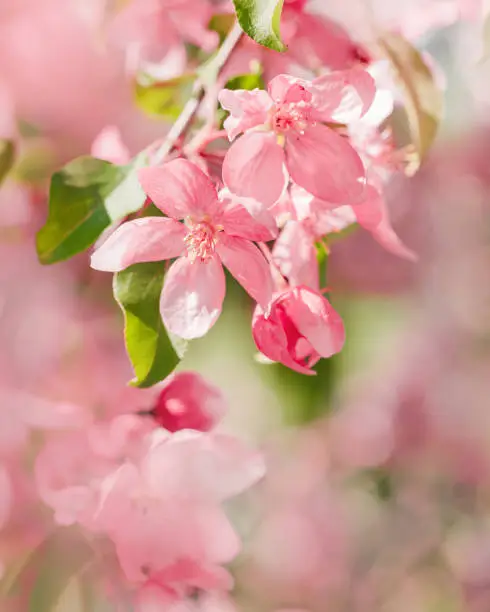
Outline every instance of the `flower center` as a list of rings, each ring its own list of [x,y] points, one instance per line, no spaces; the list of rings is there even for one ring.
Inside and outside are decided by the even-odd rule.
[[[307,101],[300,101],[298,102],[277,104],[272,112],[271,119],[271,125],[273,130],[278,133],[284,133],[293,130],[303,134],[308,125],[313,123],[310,118],[311,106]]]
[[[184,239],[187,249],[188,255],[192,261],[199,259],[205,261],[214,255],[217,238],[217,234],[220,228],[215,228],[212,224],[206,221],[195,223],[191,221],[186,221],[189,231]]]

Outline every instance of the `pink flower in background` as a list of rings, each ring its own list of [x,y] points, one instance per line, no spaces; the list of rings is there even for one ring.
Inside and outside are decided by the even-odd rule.
[[[222,90],[219,99],[223,107],[231,113],[224,124],[231,141],[241,133],[245,133],[228,151],[223,164],[223,180],[230,190],[238,195],[252,197],[270,206],[278,200],[287,184],[288,173],[296,183],[322,199],[339,203],[359,200],[362,195],[365,183],[365,173],[362,161],[348,140],[324,124],[324,122],[346,123],[358,119],[367,111],[375,95],[375,84],[369,73],[359,67],[348,71],[329,73],[311,82],[281,74],[269,83],[268,91]]]
[[[240,493],[263,477],[264,466],[262,457],[230,436],[192,432],[181,432],[171,435],[162,435],[160,430],[148,438],[145,453],[138,458],[125,462],[102,482],[99,509],[94,518],[94,528],[110,537],[115,544],[118,557],[127,579],[141,587],[148,586],[148,581],[170,594],[184,599],[195,588],[210,590],[229,590],[232,585],[232,578],[221,566],[234,558],[239,551],[240,543],[221,506],[221,502]]]
[[[170,218],[146,217],[123,224],[92,255],[91,264],[94,269],[116,272],[138,262],[157,261],[179,257],[167,272],[160,304],[162,319],[169,330],[178,336],[189,339],[205,335],[219,317],[225,293],[225,278],[222,266],[224,264],[238,281],[257,302],[265,306],[269,302],[272,292],[272,282],[267,262],[253,242],[272,239],[271,230],[257,221],[248,209],[237,200],[226,196],[220,199],[210,179],[197,166],[183,159],[177,159],[161,167],[141,169],[139,176],[144,190],[153,201]]]
[[[264,79],[268,82],[279,74],[286,73],[296,76],[305,76],[305,68],[315,74],[327,67],[332,70],[345,70],[360,64],[368,64],[370,60],[369,54],[361,45],[354,41],[346,30],[339,24],[328,17],[311,11],[304,0],[292,0],[284,3],[281,21],[281,37],[288,49],[282,53],[260,46],[248,37],[244,37],[221,74],[223,86],[231,77],[250,72],[252,66],[258,61],[263,68]]]
[[[309,11],[306,0],[286,0],[282,16],[281,31],[289,53],[299,65],[309,62],[309,68],[313,70],[327,66],[333,70],[344,70],[360,63],[365,64],[369,63],[369,56],[366,50],[360,45],[354,42],[346,30],[339,24],[323,15]]]
[[[258,349],[269,359],[283,364],[298,372],[306,374],[316,374],[311,369],[320,359],[330,357],[342,349],[345,339],[345,332],[342,319],[329,302],[319,293],[309,288],[300,286],[278,293],[269,306],[267,316],[259,305],[255,309],[252,326],[253,336]]]
[[[78,523],[93,529],[94,517],[100,502],[101,482],[125,461],[145,451],[145,435],[154,429],[149,422],[135,415],[122,415],[113,419],[98,422],[78,431],[68,432],[58,436],[54,435],[50,436],[36,458],[35,475],[39,495],[44,502],[54,510],[54,517],[57,524],[66,525]]]
[[[210,52],[219,42],[218,34],[206,28],[213,14],[212,4],[206,0],[132,0],[114,19],[111,25],[111,33],[114,40],[122,44],[126,50],[130,62],[134,62],[134,69],[147,62],[161,62],[168,54],[185,70],[186,60],[184,43],[190,43]],[[183,53],[181,60],[177,58],[181,49]]]
[[[172,374],[165,380],[151,413],[156,422],[171,433],[183,429],[191,429],[201,431],[209,431],[223,417],[226,411],[226,404],[220,390],[206,381],[203,377],[196,373],[191,371]]]

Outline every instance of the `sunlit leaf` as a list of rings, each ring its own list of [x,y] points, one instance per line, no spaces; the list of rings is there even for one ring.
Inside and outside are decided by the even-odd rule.
[[[11,169],[14,163],[15,157],[15,146],[12,140],[4,139],[0,141],[0,184],[2,183]]]
[[[436,83],[434,75],[426,63],[421,53],[400,35],[388,33],[379,38],[380,45],[393,67],[405,94],[405,103],[411,137],[417,152],[419,162],[423,159],[432,145],[438,132],[443,110],[443,93]]]
[[[240,25],[246,34],[261,45],[277,51],[285,51],[286,47],[281,39],[280,30],[280,24],[281,16],[284,0],[233,0],[238,20]]]
[[[90,157],[81,157],[71,162],[52,176],[49,198],[49,209],[47,221],[37,234],[37,249],[39,260],[44,264],[51,264],[67,259],[91,246],[109,225],[140,209],[146,198],[137,180],[136,167],[142,162],[137,160],[132,164],[125,166],[118,166],[106,161]]]
[[[134,370],[135,378],[130,384],[140,387],[149,387],[162,380],[173,371],[185,349],[182,345],[175,348],[162,322],[159,310],[160,295],[163,287],[164,271],[164,262],[153,262],[133,265],[127,269],[116,274],[114,278],[114,295],[124,313],[125,321],[125,336],[126,348]]]
[[[169,121],[173,121],[177,119],[190,96],[192,92],[196,74],[190,73],[175,78],[163,81],[157,81],[149,79],[147,81],[141,80],[135,82],[134,94],[136,103],[142,110],[150,115],[159,117]]]
[[[232,78],[226,83],[225,87],[226,89],[235,90],[243,89],[246,90],[261,89],[265,88],[264,80],[260,71],[239,75]]]

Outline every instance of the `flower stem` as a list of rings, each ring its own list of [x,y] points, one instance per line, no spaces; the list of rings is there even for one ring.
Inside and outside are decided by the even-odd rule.
[[[200,105],[209,84],[207,76],[203,70],[195,82],[192,94],[177,120],[173,125],[160,148],[158,149],[153,158],[153,163],[158,164],[162,163],[174,147],[179,138],[184,135]],[[228,61],[233,51],[243,35],[243,32],[237,21],[232,28],[215,56],[208,64],[209,69],[213,71],[215,80]]]

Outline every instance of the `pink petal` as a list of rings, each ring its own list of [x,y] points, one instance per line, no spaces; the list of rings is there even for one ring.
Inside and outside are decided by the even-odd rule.
[[[261,308],[257,307],[254,313],[252,325],[252,331],[254,340],[257,347],[264,355],[273,361],[280,363],[299,373],[310,375],[316,375],[309,367],[303,366],[293,359],[288,349],[288,338],[285,331],[280,322],[272,318],[265,318]]]
[[[385,202],[383,196],[377,189],[369,184],[366,189],[366,198],[363,202],[352,207],[355,215],[359,224],[367,230],[371,232],[372,236],[389,252],[395,255],[410,261],[417,261],[417,255],[411,250],[405,246],[395,232],[391,224]]]
[[[109,237],[91,256],[91,267],[97,270],[113,272],[118,272],[136,263],[143,262],[159,261],[176,257],[183,253],[185,246],[183,240],[186,234],[186,227],[173,219],[153,217],[146,217],[125,223],[117,228]]]
[[[313,105],[318,113],[318,117],[325,121],[330,120],[341,123],[348,123],[357,120],[363,116],[370,107],[376,94],[376,83],[370,74],[364,68],[356,67],[349,70],[329,73],[318,78],[313,81],[314,91]]]
[[[324,15],[316,15],[303,11],[297,15],[297,30],[292,40],[287,42],[289,53],[299,64],[303,64],[306,58],[320,63],[334,70],[340,70],[348,68],[355,62],[364,59],[365,51],[350,38],[347,32],[337,23],[329,19]]]
[[[226,154],[223,165],[223,180],[227,187],[235,194],[255,199],[268,207],[279,199],[287,183],[287,177],[284,171],[284,149],[278,145],[276,135],[269,132],[249,132],[234,143]]]
[[[262,90],[255,90],[251,91],[243,90],[234,90],[223,89],[219,95],[219,100],[223,108],[231,113],[224,123],[224,127],[227,131],[229,139],[233,140],[241,133],[254,127],[265,124],[268,118],[268,113],[272,105],[272,101],[268,93]]]
[[[188,216],[198,219],[205,215],[213,216],[218,207],[216,191],[209,177],[202,172],[196,165],[186,160],[179,158],[161,166],[140,169],[138,176],[143,189],[153,202],[159,208],[167,215],[176,219],[181,219]]]
[[[417,254],[412,250],[405,246],[392,227],[388,219],[385,219],[372,234],[375,240],[389,252],[404,259],[414,262],[418,260]]]
[[[131,157],[128,149],[123,142],[119,129],[114,126],[108,126],[101,131],[92,144],[91,153],[92,156],[103,160],[106,160],[114,164],[123,165],[129,163]]]
[[[345,340],[345,332],[343,323],[340,316],[324,296],[301,286],[295,290],[296,298],[289,303],[287,310],[299,331],[322,357],[327,358],[339,352],[343,347]]]
[[[212,4],[205,2],[197,1],[199,2],[179,2],[161,3],[162,9],[166,15],[176,26],[182,39],[193,44],[207,52],[212,51],[219,44],[219,38],[218,33],[207,28],[213,13]],[[169,12],[165,9],[168,5]]]
[[[277,236],[277,226],[274,218],[267,208],[259,202],[251,198],[239,197],[224,189],[220,192],[219,196],[224,208],[219,224],[223,226],[225,233],[254,241],[269,241],[273,239]]]
[[[370,185],[366,185],[365,198],[360,202],[355,204],[352,208],[359,224],[369,231],[373,231],[378,227],[385,215],[384,211],[385,207],[383,199],[378,191]]]
[[[183,492],[188,499],[199,500],[207,499],[214,503],[223,501],[241,493],[262,478],[265,472],[264,460],[261,454],[245,445],[242,441],[230,435],[213,433],[205,434],[193,431],[179,431],[166,440],[153,446],[152,450],[146,457],[142,468],[144,476],[152,491],[159,495],[162,491],[171,498],[179,497]]]
[[[164,322],[169,331],[182,338],[191,339],[204,336],[214,324],[220,315],[225,293],[225,276],[220,262],[216,256],[203,262],[197,258],[193,263],[188,257],[180,257],[170,268],[166,276],[160,304],[160,311]]]
[[[288,135],[286,141],[286,164],[291,176],[296,183],[317,197],[328,202],[343,204],[358,200],[363,194],[365,186],[365,169],[359,156],[347,139],[340,136],[328,127],[319,124],[308,129],[302,134]]]
[[[257,302],[265,307],[272,297],[273,285],[269,264],[258,248],[251,242],[242,238],[230,236],[223,234],[220,239],[216,247],[216,250],[223,263],[235,278],[244,288]]]
[[[278,267],[283,276],[287,277],[291,286],[304,285],[315,289],[319,289],[319,272],[316,251],[314,244],[314,240],[310,233],[299,222],[289,221],[285,226],[275,244],[272,254],[274,262]]]
[[[356,217],[352,207],[350,206],[344,205],[317,215],[315,223],[315,228],[318,232],[319,237],[332,233],[339,233],[351,225],[356,223]]]
[[[282,74],[272,79],[268,86],[268,90],[271,98],[277,104],[285,104],[303,102],[310,102],[312,98],[312,94],[310,90],[311,85],[308,81],[288,75]]]

